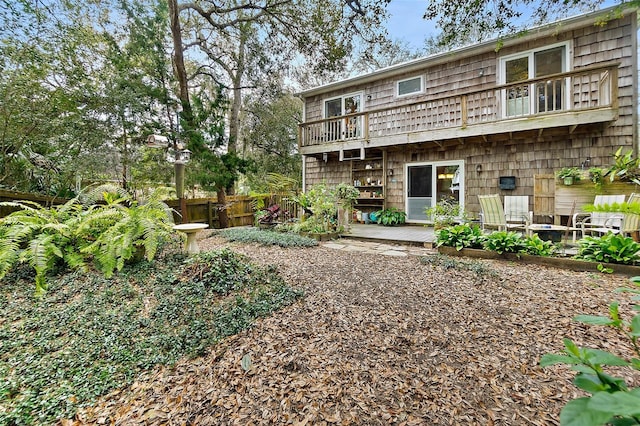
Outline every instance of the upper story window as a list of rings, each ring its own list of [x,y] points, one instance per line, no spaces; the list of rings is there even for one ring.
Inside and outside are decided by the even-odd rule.
[[[362,115],[357,115],[346,118],[340,117],[345,115],[356,114],[362,111],[362,100],[363,94],[359,92],[350,94],[335,98],[325,100],[324,105],[323,114],[325,119],[336,118],[325,122],[325,130],[328,141],[356,138],[360,137],[362,132]]]
[[[552,75],[570,71],[569,58],[569,42],[554,45],[501,58],[500,63],[501,81],[504,85],[535,78],[551,76],[548,80],[531,84],[524,84],[514,85],[504,90],[502,94],[503,106],[503,113],[505,117],[510,117],[549,112],[568,109],[568,102],[567,98],[569,79],[560,77],[552,77]]]
[[[419,76],[408,79],[397,81],[396,92],[398,97],[405,96],[409,95],[423,92],[424,88],[424,81],[422,76]]]

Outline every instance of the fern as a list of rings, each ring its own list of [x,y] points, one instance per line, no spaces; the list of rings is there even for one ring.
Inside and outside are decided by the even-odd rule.
[[[152,260],[163,243],[170,240],[174,232],[172,228],[173,220],[172,210],[161,200],[162,191],[152,194],[148,201],[139,204],[131,199],[126,193],[114,186],[102,186],[93,189],[83,197],[87,200],[102,200],[103,204],[83,205],[77,197],[60,206],[45,208],[34,202],[8,202],[1,205],[21,208],[0,220],[0,280],[18,263],[28,263],[36,272],[35,282],[36,294],[42,294],[47,288],[46,277],[55,267],[64,266],[74,269],[86,269],[88,261],[93,260],[107,277],[113,275],[114,271],[122,269],[125,263],[134,257],[139,248],[143,246],[147,260]]]

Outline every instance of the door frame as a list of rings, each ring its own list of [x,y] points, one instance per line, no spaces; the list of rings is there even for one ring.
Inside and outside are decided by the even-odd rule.
[[[440,160],[442,161],[410,162],[404,164],[404,174],[405,178],[403,184],[404,211],[407,212],[407,223],[428,223],[426,216],[426,214],[424,220],[413,219],[409,219],[408,215],[409,207],[409,197],[408,193],[409,177],[409,167],[432,166],[432,194],[432,198],[437,197],[437,168],[441,166],[458,166],[459,174],[459,204],[464,212],[465,188],[465,160]]]

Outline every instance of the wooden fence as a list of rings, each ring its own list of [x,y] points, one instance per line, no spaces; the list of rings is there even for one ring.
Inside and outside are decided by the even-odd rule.
[[[244,196],[227,196],[225,205],[218,204],[216,197],[208,198],[186,199],[189,222],[196,223],[206,223],[211,228],[219,229],[219,212],[226,207],[229,221],[229,227],[249,226],[254,224],[254,215],[257,202],[256,197]],[[0,190],[0,201],[33,201],[45,206],[64,204],[68,199],[4,190]],[[277,203],[284,210],[288,211],[288,217],[298,217],[297,205],[284,195],[274,195],[264,197],[266,206]],[[181,223],[179,199],[166,200],[168,206],[174,209],[174,219],[176,223]],[[18,208],[0,206],[0,217],[4,217]]]

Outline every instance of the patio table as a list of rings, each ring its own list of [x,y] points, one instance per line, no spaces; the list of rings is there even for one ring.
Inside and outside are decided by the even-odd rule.
[[[581,228],[571,227],[561,225],[541,224],[531,224],[527,226],[527,235],[532,235],[533,232],[559,232],[564,233],[568,231],[572,232],[572,243],[576,244],[577,232],[582,230]]]

